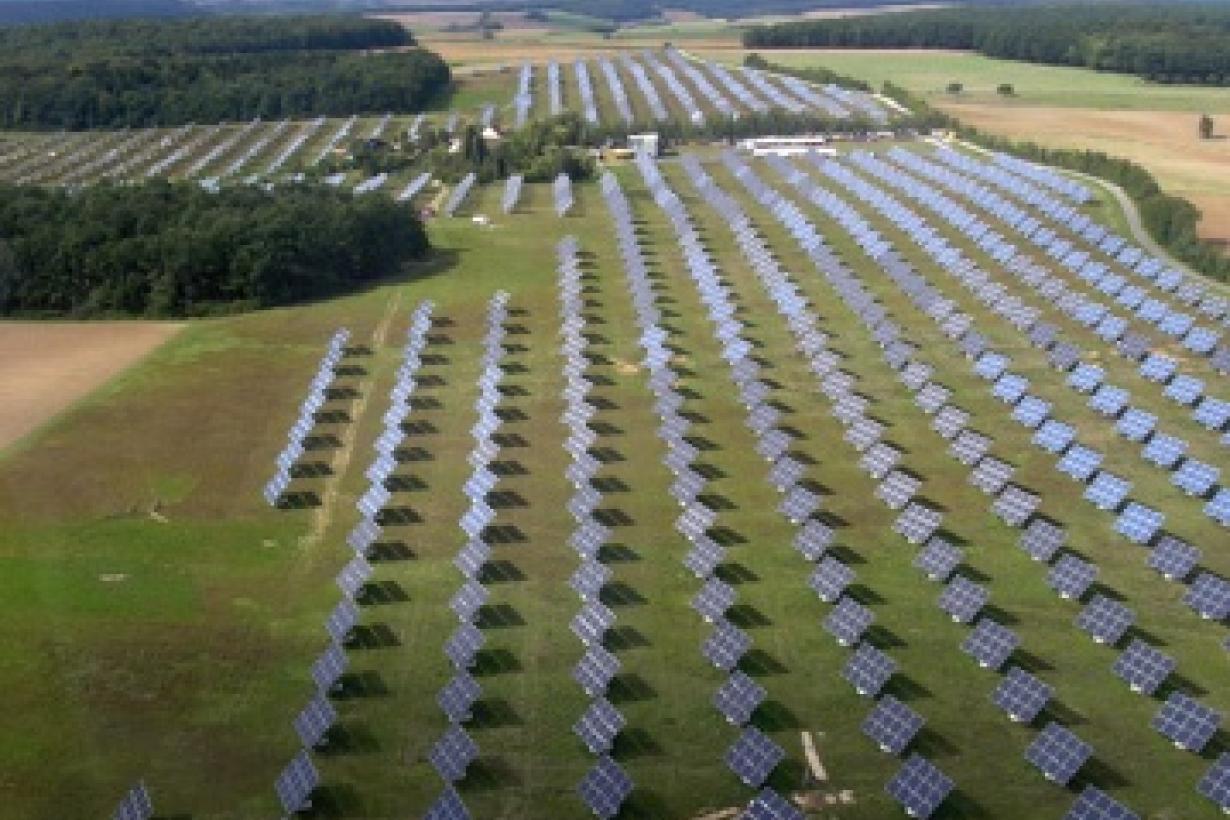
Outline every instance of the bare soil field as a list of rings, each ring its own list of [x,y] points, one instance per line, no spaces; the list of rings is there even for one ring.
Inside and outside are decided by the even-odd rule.
[[[946,107],[963,121],[989,132],[1033,141],[1043,145],[1088,148],[1133,160],[1152,171],[1165,190],[1188,199],[1202,210],[1201,235],[1224,245],[1230,243],[1230,141],[1223,136],[1230,127],[1230,118],[1222,117],[1217,129],[1221,138],[1202,140],[1197,137],[1197,113],[1169,111],[1126,111],[1017,106],[997,104],[951,104]]]
[[[139,321],[74,323],[17,321],[0,323],[0,452],[4,449],[101,385],[171,337],[184,326],[180,323]]]

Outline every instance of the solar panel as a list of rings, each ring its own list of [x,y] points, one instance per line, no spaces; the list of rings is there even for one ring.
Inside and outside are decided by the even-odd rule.
[[[754,788],[760,787],[778,764],[785,757],[782,749],[772,740],[755,727],[747,727],[727,751],[725,757],[726,764],[745,785]]]
[[[1076,623],[1081,629],[1090,634],[1094,641],[1100,644],[1114,645],[1119,642],[1135,621],[1134,612],[1124,604],[1097,593],[1077,617]]]
[[[907,705],[890,695],[884,695],[861,724],[861,730],[884,752],[899,756],[912,740],[925,722],[921,716]]]
[[[1200,550],[1182,540],[1170,535],[1163,535],[1157,544],[1148,554],[1147,565],[1161,574],[1169,580],[1184,580],[1196,566],[1201,556]]]
[[[1090,408],[1108,417],[1115,417],[1127,406],[1130,396],[1127,390],[1112,385],[1104,384],[1093,393],[1088,402]]]
[[[313,748],[321,744],[330,729],[337,719],[336,710],[324,693],[318,693],[316,697],[312,699],[296,717],[293,722],[294,727],[302,743],[305,748]]]
[[[1230,752],[1223,752],[1202,777],[1197,786],[1198,793],[1207,798],[1224,811],[1230,810]]]
[[[589,751],[595,755],[609,753],[615,738],[627,722],[622,714],[604,698],[599,697],[593,701],[573,727],[573,731],[581,740]]]
[[[1202,618],[1221,621],[1230,616],[1230,582],[1208,572],[1201,572],[1192,582],[1184,598],[1184,603],[1197,612]]]
[[[1177,470],[1171,475],[1171,482],[1189,496],[1201,497],[1206,495],[1215,487],[1220,476],[1220,469],[1214,465],[1188,458],[1184,460]]]
[[[317,684],[318,691],[325,692],[333,688],[341,677],[348,663],[348,659],[342,647],[335,643],[331,643],[314,663],[311,672],[313,680]]]
[[[951,395],[951,390],[937,383],[929,383],[915,394],[914,400],[916,405],[929,415],[937,412],[946,404]]]
[[[462,780],[469,765],[478,755],[478,746],[463,728],[455,724],[450,726],[429,752],[429,761],[446,783],[452,783]]]
[[[1014,666],[1010,668],[992,695],[992,701],[1000,708],[1015,722],[1032,722],[1052,698],[1053,688],[1023,669]]]
[[[992,389],[992,395],[1004,402],[1014,406],[1025,395],[1029,387],[1029,381],[1023,376],[1016,374],[1005,374],[998,379]]]
[[[1153,728],[1173,742],[1176,747],[1198,754],[1204,749],[1219,728],[1221,716],[1217,711],[1180,692],[1175,692],[1170,695],[1151,721]]]
[[[969,474],[968,483],[976,487],[988,495],[998,494],[1012,478],[1015,469],[1012,465],[993,457],[984,457]]]
[[[898,464],[902,457],[902,453],[892,446],[883,442],[877,442],[863,452],[858,465],[873,478],[879,480],[884,478]]]
[[[963,430],[970,420],[970,416],[968,412],[954,405],[949,405],[940,409],[936,414],[932,422],[932,428],[947,440],[952,440]]]
[[[613,624],[615,620],[614,612],[604,604],[597,600],[591,600],[586,602],[570,622],[570,628],[573,633],[584,645],[600,644],[606,632]]]
[[[1065,371],[1069,370],[1079,363],[1081,352],[1075,345],[1067,342],[1059,342],[1048,351],[1047,357],[1050,364],[1057,369]]]
[[[904,507],[917,492],[921,486],[921,481],[915,477],[899,470],[895,470],[884,478],[874,491],[874,495],[891,509],[898,510]]]
[[[1041,500],[1039,496],[1016,485],[1009,485],[1000,494],[992,505],[992,511],[1003,521],[1010,526],[1017,527],[1023,526],[1040,506]]]
[[[1133,691],[1149,695],[1153,694],[1174,669],[1176,665],[1174,659],[1137,639],[1133,639],[1116,660],[1112,667],[1113,672],[1127,683]]]
[[[1094,786],[1087,785],[1064,816],[1064,820],[1140,820],[1138,815]]]
[[[609,582],[612,572],[610,568],[592,558],[586,558],[570,578],[570,586],[579,596],[584,601],[597,598],[604,586]]]
[[[467,808],[459,795],[450,784],[431,806],[424,816],[424,820],[470,820],[471,816]]]
[[[596,697],[604,693],[621,665],[618,658],[602,646],[590,645],[585,654],[573,669],[573,678],[590,697]]]
[[[1156,429],[1157,420],[1156,416],[1141,409],[1130,406],[1126,411],[1116,422],[1116,429],[1119,434],[1130,441],[1141,443]]]
[[[452,723],[461,723],[469,720],[473,704],[482,692],[478,683],[467,673],[463,671],[456,674],[440,691],[437,696],[437,702],[441,709]]]
[[[855,689],[860,695],[873,697],[879,694],[897,668],[896,661],[879,649],[864,642],[855,651],[847,661],[843,669],[843,676]]]
[[[694,597],[692,601],[692,608],[698,612],[707,623],[712,623],[723,618],[727,610],[734,604],[737,594],[734,588],[717,578],[709,578],[701,589]]]
[[[1031,744],[1026,748],[1025,758],[1042,772],[1047,779],[1065,786],[1092,755],[1092,747],[1067,728],[1052,722],[1047,724]]]
[[[974,628],[962,643],[962,651],[972,656],[981,667],[996,670],[1002,667],[1019,643],[1019,639],[1012,630],[985,617],[979,620]]]
[[[985,604],[989,596],[986,588],[959,574],[954,576],[946,585],[938,600],[938,606],[955,621],[962,623],[969,623],[974,619]]]
[[[451,635],[444,648],[445,653],[456,669],[464,669],[473,666],[477,652],[484,644],[486,639],[484,634],[473,623],[462,623]]]
[[[912,818],[929,818],[953,789],[955,782],[928,760],[914,752],[886,785],[886,792],[903,807]]]
[[[766,698],[768,691],[741,671],[735,670],[718,689],[713,696],[713,704],[731,724],[742,726],[751,719],[752,714]]]
[[[1032,438],[1034,444],[1044,450],[1053,454],[1058,454],[1066,450],[1075,438],[1076,432],[1072,426],[1049,418],[1041,424],[1035,432]]]
[[[1056,465],[1057,470],[1080,482],[1088,481],[1098,470],[1104,458],[1102,454],[1083,445],[1073,445],[1059,460]]]
[[[1089,487],[1085,487],[1085,500],[1100,510],[1111,510],[1118,509],[1128,497],[1128,493],[1132,491],[1132,482],[1104,470],[1094,477]]]
[[[359,620],[359,609],[353,600],[344,597],[335,607],[326,620],[326,630],[332,639],[338,642],[345,642],[347,636]]]
[[[1043,519],[1033,519],[1022,533],[1019,544],[1035,561],[1049,562],[1054,555],[1066,542],[1066,532],[1063,527]]]
[[[1150,353],[1139,366],[1139,373],[1148,380],[1160,383],[1164,383],[1171,379],[1177,369],[1177,362],[1169,357],[1158,353]]]
[[[1030,429],[1036,429],[1047,420],[1052,408],[1050,403],[1036,396],[1026,395],[1013,410],[1012,417],[1016,422]]]
[[[712,632],[702,646],[703,655],[716,667],[725,671],[731,671],[751,646],[751,638],[740,628],[725,620],[721,620],[716,623]]]
[[[907,541],[913,544],[922,544],[931,537],[939,527],[943,516],[941,512],[917,502],[910,502],[906,508],[899,514],[893,525],[893,530],[904,537]]]
[[[739,820],[807,820],[802,811],[771,788],[766,788],[754,798],[739,816]]]
[[[831,603],[837,600],[842,595],[846,588],[855,579],[855,572],[845,564],[828,555],[816,566],[810,577],[808,584],[824,602]]]
[[[933,537],[915,557],[913,565],[924,572],[931,581],[945,582],[956,569],[963,559],[963,550],[938,537]]]
[[[1192,418],[1207,429],[1214,431],[1222,431],[1230,421],[1230,402],[1206,396],[1197,406],[1192,414]]]
[[[857,643],[862,635],[874,620],[874,614],[866,607],[848,596],[842,598],[826,617],[823,623],[824,628],[837,639],[840,644],[847,646]]]
[[[1101,385],[1105,378],[1105,372],[1101,367],[1087,363],[1082,363],[1072,370],[1067,379],[1068,385],[1083,393],[1091,393]]]
[[[967,466],[971,466],[980,460],[992,446],[992,440],[987,436],[972,430],[966,429],[957,436],[950,445],[949,453],[961,463]]]
[[[634,788],[632,780],[614,760],[604,754],[587,773],[578,786],[578,792],[582,800],[597,817],[608,820],[618,814],[622,805]]]
[[[1166,397],[1184,406],[1192,406],[1204,395],[1204,384],[1202,380],[1190,375],[1179,375],[1167,384],[1163,392]]]
[[[1080,599],[1098,576],[1096,566],[1073,555],[1064,555],[1052,566],[1048,574],[1048,584],[1064,599]]]
[[[123,797],[112,816],[112,820],[149,820],[153,814],[153,805],[144,782],[137,782]]]
[[[319,783],[319,774],[306,750],[301,750],[282,771],[275,782],[275,791],[286,813],[293,814],[310,807],[310,795]]]
[[[1163,513],[1135,502],[1130,502],[1115,522],[1115,531],[1122,535],[1134,544],[1147,544],[1156,537],[1164,523],[1165,517]]]
[[[829,526],[815,519],[809,519],[804,525],[797,530],[794,540],[794,546],[808,561],[817,561],[832,543],[835,536],[833,529]]]
[[[1223,487],[1217,491],[1204,507],[1204,513],[1209,517],[1223,526],[1230,526],[1230,489]],[[1225,443],[1229,435],[1223,438],[1223,443]]]

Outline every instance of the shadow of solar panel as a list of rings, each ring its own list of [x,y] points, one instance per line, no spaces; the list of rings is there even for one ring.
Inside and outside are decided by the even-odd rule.
[[[764,700],[767,694],[765,689],[741,671],[735,670],[713,695],[713,704],[731,724],[740,726],[747,723],[755,710]]]
[[[1204,619],[1222,621],[1230,616],[1230,582],[1208,572],[1201,572],[1193,581],[1184,597],[1184,602]]]
[[[1019,644],[1019,638],[1012,630],[985,617],[979,620],[974,628],[961,644],[962,651],[974,658],[982,668],[997,670],[1001,668]]]
[[[940,537],[932,537],[926,545],[915,557],[913,565],[924,572],[929,579],[933,581],[944,582],[952,574],[963,559],[963,551]]]
[[[843,667],[843,676],[855,689],[860,695],[873,697],[879,694],[896,670],[897,666],[896,661],[879,649],[865,643],[859,645]]]
[[[1198,793],[1207,798],[1224,811],[1230,810],[1230,752],[1223,752],[1202,777],[1197,786]]]
[[[459,795],[450,784],[431,806],[424,816],[424,820],[470,820],[471,816],[467,808]]]
[[[776,743],[755,727],[746,727],[738,739],[730,746],[725,755],[726,766],[746,785],[753,788],[758,788],[767,780],[772,771],[784,757],[784,752]]]
[[[1015,722],[1032,722],[1050,700],[1053,693],[1053,688],[1023,669],[1014,666],[1010,668],[991,696],[991,700]]]
[[[153,815],[153,805],[144,782],[138,782],[127,792],[118,805],[112,816],[112,820],[149,820]]]
[[[616,737],[626,724],[626,718],[604,698],[598,698],[593,701],[573,727],[573,732],[577,735],[592,754],[604,754],[609,752]]]
[[[888,794],[901,805],[911,817],[924,819],[931,816],[953,789],[955,782],[928,760],[915,753],[911,755],[885,787]]]
[[[874,615],[868,608],[849,597],[842,597],[825,619],[822,626],[838,640],[839,644],[846,646],[856,644],[874,619]]]
[[[478,746],[463,728],[455,724],[450,726],[429,752],[429,761],[446,783],[454,783],[463,779],[467,769],[477,756]]]
[[[1153,728],[1166,737],[1177,747],[1198,754],[1205,748],[1219,728],[1221,716],[1217,711],[1180,692],[1175,692],[1170,695],[1151,721]]]
[[[333,705],[323,693],[318,693],[316,697],[312,699],[296,717],[293,722],[294,727],[302,743],[305,748],[314,748],[323,742],[329,730],[337,720],[337,713]]]
[[[275,782],[275,791],[284,811],[290,815],[310,807],[310,795],[320,782],[318,772],[306,750],[301,750],[281,772]]]
[[[1176,667],[1176,661],[1169,656],[1137,639],[1133,639],[1112,665],[1112,671],[1127,683],[1134,692],[1150,695],[1154,693]]]
[[[861,725],[861,730],[884,752],[895,755],[900,755],[920,730],[925,721],[918,713],[891,695],[884,695]]]
[[[1066,785],[1092,755],[1092,747],[1070,730],[1056,723],[1052,722],[1047,724],[1031,744],[1026,748],[1025,758],[1043,773],[1046,778],[1061,785]]]
[[[1097,566],[1071,555],[1064,555],[1052,566],[1048,574],[1048,585],[1064,599],[1080,599],[1097,578]]]
[[[945,586],[938,600],[938,606],[955,621],[962,623],[970,623],[986,603],[988,594],[984,587],[958,574],[954,576]]]
[[[1097,788],[1091,785],[1087,785],[1064,816],[1064,820],[1139,820],[1139,815],[1132,811]]]

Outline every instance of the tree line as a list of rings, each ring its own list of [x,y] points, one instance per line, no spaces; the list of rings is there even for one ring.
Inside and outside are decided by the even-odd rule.
[[[0,30],[0,127],[15,129],[76,129],[172,126],[195,122],[323,116],[420,110],[448,90],[452,76],[446,63],[434,53],[417,48],[368,54],[367,49],[412,46],[413,39],[399,24],[355,17],[318,16],[266,18],[243,17],[180,21],[102,21]]]
[[[1137,4],[1107,3],[1090,5],[1075,4],[993,8],[965,7],[835,19],[792,22],[750,28],[742,35],[745,46],[758,48],[803,47],[947,48],[977,51],[987,56],[1128,73],[1158,82],[1230,85],[1230,4],[1198,3]]]
[[[410,210],[382,196],[357,197],[322,186],[298,186],[270,191],[244,186],[211,194],[189,183],[154,182],[138,186],[95,186],[76,191],[10,186],[0,187],[0,315],[63,316],[131,315],[160,317],[199,315],[275,305],[332,295],[394,273],[429,250],[426,232]]]

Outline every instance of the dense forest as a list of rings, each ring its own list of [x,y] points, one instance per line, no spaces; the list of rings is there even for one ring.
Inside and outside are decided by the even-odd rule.
[[[760,48],[791,47],[845,47],[946,48],[973,50],[995,57],[1131,73],[1153,81],[1230,85],[1230,3],[1178,3],[1145,5],[1116,3],[1091,5],[1048,5],[1019,8],[957,8],[837,19],[794,22],[749,28],[744,34],[745,46]]]
[[[412,37],[399,24],[356,17],[318,15],[289,17],[226,17],[168,21],[158,20],[98,21],[0,29],[0,127],[15,129],[67,129],[139,127],[216,121],[419,110],[450,86],[448,66],[435,54],[415,47]],[[403,49],[371,54],[365,50],[394,47]]]
[[[212,195],[193,185],[160,182],[139,186],[97,186],[75,192],[29,187],[0,187],[0,315],[98,316],[105,315],[184,316],[281,304],[330,295],[392,273],[429,249],[424,228],[409,210],[382,196],[357,197],[325,187],[301,186],[268,192],[252,187],[234,187]]]

